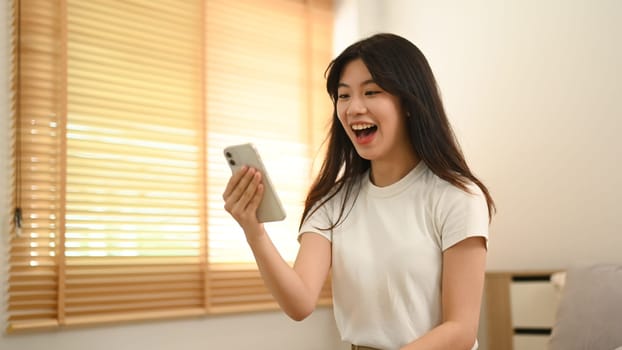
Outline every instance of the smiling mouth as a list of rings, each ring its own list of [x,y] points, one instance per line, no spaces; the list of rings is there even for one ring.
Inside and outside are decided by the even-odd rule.
[[[354,132],[357,138],[363,138],[368,136],[376,132],[377,130],[377,126],[372,124],[355,124],[351,126],[352,131]]]

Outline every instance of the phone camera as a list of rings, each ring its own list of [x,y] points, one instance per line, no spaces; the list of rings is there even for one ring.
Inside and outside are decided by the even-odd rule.
[[[229,163],[231,166],[235,166],[236,164],[234,160],[230,159],[229,162]]]
[[[231,158],[232,156],[232,154],[231,153],[227,151],[226,154],[225,152],[226,157]]]

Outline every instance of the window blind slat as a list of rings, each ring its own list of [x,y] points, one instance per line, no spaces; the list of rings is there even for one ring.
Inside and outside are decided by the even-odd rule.
[[[165,112],[172,112],[181,119],[186,118],[193,115],[192,105],[180,98],[176,99],[170,97],[166,100],[157,99],[157,95],[145,94],[135,94],[131,97],[121,92],[111,92],[103,90],[99,90],[94,87],[91,89],[86,89],[78,85],[68,89],[68,93],[71,94],[71,101],[69,101],[69,106],[84,104],[89,104],[93,101],[97,101],[97,105],[105,105],[122,110],[131,105],[138,106],[149,106],[149,109],[143,107],[142,111],[147,112],[150,110]]]
[[[73,66],[75,70],[75,77],[78,78],[85,76],[97,81],[103,81],[112,80],[120,85],[122,85],[129,81],[133,83],[138,82],[142,84],[143,88],[148,87],[156,92],[160,89],[167,88],[172,92],[176,92],[181,87],[186,86],[187,81],[194,81],[197,85],[199,82],[199,78],[189,74],[182,80],[179,79],[179,74],[161,69],[153,65],[146,66],[143,64],[125,60],[124,65],[120,67],[114,63],[120,61],[93,55],[83,54],[84,58],[79,61],[74,62]],[[181,70],[182,75],[186,70]]]
[[[154,26],[158,24],[176,23],[182,25],[181,28],[188,28],[183,26],[188,18],[193,18],[199,21],[200,12],[197,12],[197,1],[192,1],[182,2],[165,0],[163,1],[141,0],[127,1],[118,1],[113,4],[106,0],[92,0],[87,2],[81,1],[72,2],[71,12],[80,9],[88,10],[91,15],[101,14],[110,19],[121,16],[135,16],[127,20],[130,22],[137,19],[144,21],[152,19]],[[132,23],[121,22],[120,25],[132,27]],[[141,30],[140,26],[135,29]],[[176,35],[174,33],[167,35]]]
[[[188,104],[193,102],[189,96],[175,95],[172,90],[168,91],[160,91],[159,86],[155,89],[148,87],[137,88],[129,86],[121,86],[117,83],[95,80],[93,77],[86,79],[74,76],[70,82],[77,93],[102,98],[108,97],[115,99],[123,99],[124,96],[130,95],[137,99],[135,102],[140,102],[144,101],[145,104],[158,105],[164,105],[169,107],[173,107],[177,110],[184,110]],[[138,100],[139,98],[143,101]]]
[[[133,42],[127,39],[128,32],[123,41],[118,37],[114,37],[110,36],[101,38],[93,37],[88,32],[84,33],[74,31],[69,33],[72,41],[70,45],[71,51],[71,57],[82,58],[86,58],[94,62],[106,61],[119,63],[123,60],[130,62],[143,69],[150,68],[156,68],[164,72],[168,71],[169,64],[173,67],[183,72],[191,66],[187,66],[195,62],[192,57],[178,56],[177,52],[187,50],[187,48],[176,46],[170,47],[165,50],[154,51],[153,48],[138,46],[141,42],[148,39],[140,37],[134,37]],[[138,64],[145,64],[148,66],[138,66]]]
[[[123,101],[105,100],[95,96],[88,96],[74,95],[71,102],[73,111],[73,108],[80,110],[89,106],[97,108],[101,108],[115,111],[117,116],[128,111],[128,114],[135,113],[145,115],[145,120],[148,120],[150,115],[182,120],[190,115],[190,106],[183,106],[184,110],[182,111],[173,109],[163,103],[158,106],[147,105],[143,106],[137,105],[127,100]]]
[[[122,47],[134,53],[146,50],[155,51],[161,54],[169,55],[178,60],[186,60],[190,58],[174,56],[175,50],[187,50],[192,49],[192,34],[185,31],[188,27],[185,23],[177,26],[163,25],[161,21],[154,22],[141,16],[134,24],[135,28],[128,28],[128,23],[132,23],[132,16],[127,16],[120,14],[113,18],[103,15],[94,14],[90,11],[82,11],[74,10],[69,14],[70,22],[74,29],[70,34],[75,35],[76,43],[81,42],[88,45],[102,43],[104,48],[115,47]],[[128,31],[134,34],[128,36]],[[85,40],[92,39],[93,41]]]

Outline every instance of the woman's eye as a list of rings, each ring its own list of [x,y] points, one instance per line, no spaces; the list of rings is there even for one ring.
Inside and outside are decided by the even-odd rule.
[[[375,95],[381,93],[381,91],[375,90],[369,90],[371,91],[366,91],[365,94],[367,96]]]
[[[338,99],[346,99],[350,96],[347,94],[338,94]]]

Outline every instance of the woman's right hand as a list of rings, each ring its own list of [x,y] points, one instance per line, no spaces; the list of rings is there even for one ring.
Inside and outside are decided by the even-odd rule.
[[[225,203],[224,208],[238,223],[243,229],[248,238],[249,232],[258,232],[264,230],[258,230],[261,226],[257,218],[256,211],[263,196],[264,188],[261,177],[261,173],[255,169],[245,166],[232,175],[227,185],[223,194],[223,198]]]

